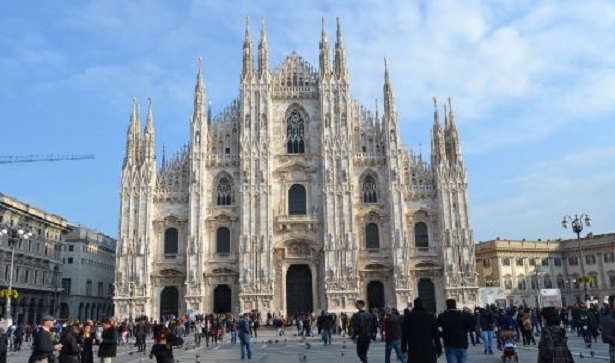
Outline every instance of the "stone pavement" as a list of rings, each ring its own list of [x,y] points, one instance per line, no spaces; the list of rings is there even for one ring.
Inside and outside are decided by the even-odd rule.
[[[252,340],[252,361],[277,363],[288,362],[320,362],[353,363],[358,362],[355,351],[356,347],[350,340],[334,335],[332,346],[325,346],[316,338],[308,338],[305,343],[298,337],[292,335],[290,328],[287,332],[288,336],[276,337],[273,331],[263,327],[259,331],[259,337]],[[176,362],[196,363],[223,363],[240,362],[240,350],[239,345],[231,345],[229,341],[230,336],[228,334],[225,340],[217,346],[208,348],[204,346],[204,339],[200,348],[194,347],[192,335],[188,337],[183,348],[174,350],[174,355]],[[576,335],[570,335],[569,345],[575,357],[575,362],[608,362],[608,347],[600,341],[591,347],[597,357],[590,358],[590,351]],[[132,344],[118,346],[118,356],[113,363],[135,363],[156,362],[149,359],[149,354],[138,353]],[[484,355],[482,346],[469,347],[469,362],[492,363],[502,362],[498,351],[494,349],[494,355]],[[537,348],[533,346],[526,347],[518,346],[520,362],[533,363],[537,361]],[[369,352],[369,361],[375,363],[384,362],[384,343],[376,342],[371,345]],[[24,351],[17,353],[10,353],[8,363],[26,363],[29,355],[29,348],[24,345]],[[437,362],[445,362],[443,355]],[[150,348],[152,342],[148,342],[148,353]],[[395,362],[394,352],[391,361]],[[584,354],[584,358],[580,358],[580,354]]]

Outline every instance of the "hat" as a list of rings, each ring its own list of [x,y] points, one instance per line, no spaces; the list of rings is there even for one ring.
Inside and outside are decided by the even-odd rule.
[[[55,321],[56,319],[49,315],[44,315],[41,321],[41,322],[50,321]]]

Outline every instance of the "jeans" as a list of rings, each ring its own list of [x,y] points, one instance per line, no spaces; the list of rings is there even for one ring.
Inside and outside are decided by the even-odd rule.
[[[237,340],[237,331],[235,330],[236,331],[231,331],[231,342],[232,344],[236,344]]]
[[[203,334],[199,333],[194,333],[195,339],[195,345],[200,346],[201,340],[201,335]]]
[[[391,352],[394,348],[397,358],[397,360],[403,362],[401,363],[405,363],[405,360],[402,353],[401,352],[401,340],[399,339],[394,339],[396,340],[387,341],[385,347],[385,363],[390,363],[390,360]]]
[[[484,330],[482,333],[483,340],[484,344],[484,351],[485,353],[489,352],[491,353],[493,352],[492,347],[493,335],[493,331],[489,330]]]
[[[367,352],[368,352],[371,340],[371,336],[361,336],[357,338],[356,347],[356,352],[358,357],[361,361],[363,363],[367,363]]]
[[[324,345],[328,345],[327,344],[331,345],[331,329],[323,329],[322,333],[321,334],[323,339]]]
[[[445,348],[445,352],[447,363],[467,363],[467,349],[459,348]]]
[[[241,359],[243,360],[245,357],[245,351],[247,351],[247,356],[248,360],[251,360],[251,354],[250,343],[249,341],[241,340]],[[244,352],[244,348],[245,346],[245,350]]]

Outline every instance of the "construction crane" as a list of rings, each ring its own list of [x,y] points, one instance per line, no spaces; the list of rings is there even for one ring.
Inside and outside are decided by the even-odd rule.
[[[68,155],[59,155],[52,154],[48,155],[33,155],[11,156],[0,156],[0,164],[18,163],[39,162],[52,161],[73,160],[79,160],[94,159],[94,154]]]

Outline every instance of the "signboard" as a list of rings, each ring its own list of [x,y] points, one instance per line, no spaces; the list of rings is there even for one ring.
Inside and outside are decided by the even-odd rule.
[[[540,291],[541,307],[551,307],[562,308],[562,302],[560,289],[541,289]]]
[[[483,288],[479,288],[479,293],[478,302],[479,306],[484,307],[488,305],[495,304],[501,307],[504,307],[506,303],[506,297],[504,288],[498,287],[485,287]]]

